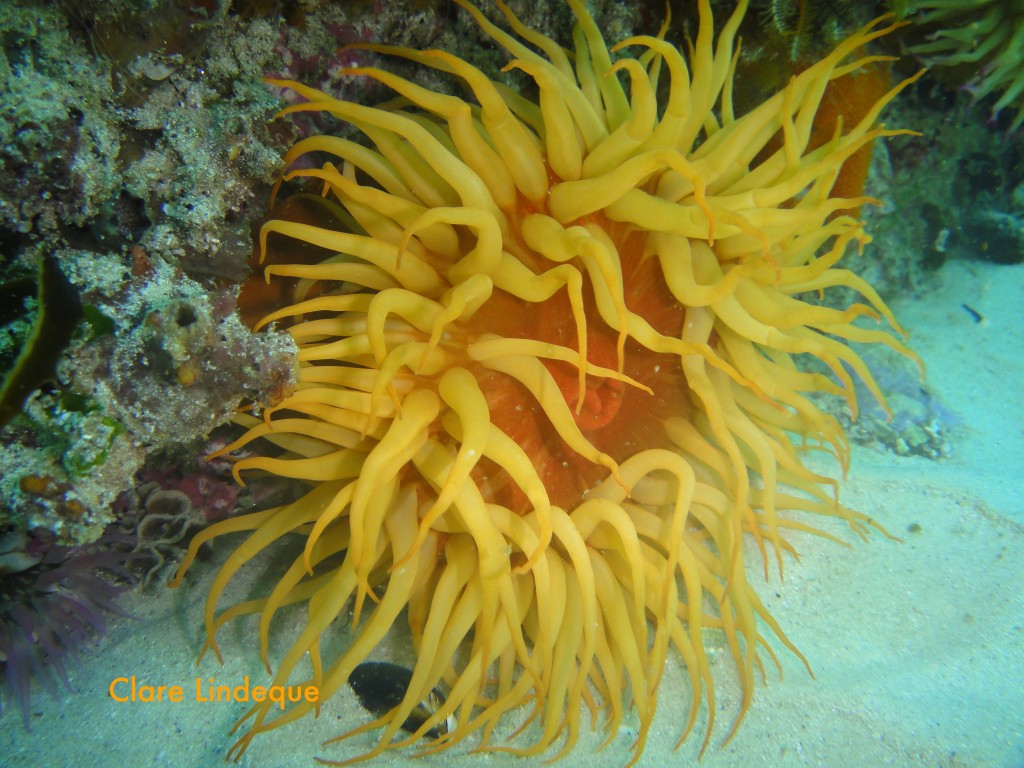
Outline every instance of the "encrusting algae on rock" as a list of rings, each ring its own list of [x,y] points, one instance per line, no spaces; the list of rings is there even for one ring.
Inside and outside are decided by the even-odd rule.
[[[458,3],[537,85],[536,104],[446,51],[366,46],[451,75],[465,86],[471,100],[434,92],[378,68],[347,72],[383,83],[400,97],[378,109],[344,101],[293,81],[270,81],[305,98],[282,113],[326,112],[362,130],[370,146],[333,136],[305,137],[287,153],[285,178],[322,186],[321,223],[275,218],[261,228],[260,252],[276,251],[264,275],[291,297],[258,325],[283,324],[299,346],[300,380],[293,395],[238,420],[249,429],[221,454],[237,453],[236,478],[255,470],[308,482],[311,489],[295,503],[222,521],[196,536],[175,582],[180,583],[203,543],[229,533],[247,533],[213,581],[206,605],[207,648],[220,655],[216,632],[234,617],[257,615],[262,656],[270,669],[269,632],[282,607],[308,605],[307,621],[276,666],[273,685],[295,683],[306,655],[323,702],[341,690],[406,612],[417,658],[401,703],[348,735],[381,728],[379,742],[358,760],[429,738],[423,751],[446,749],[473,735],[472,747],[530,755],[564,756],[578,740],[583,711],[603,715],[608,744],[633,708],[638,724],[631,762],[645,749],[670,648],[683,659],[693,695],[681,742],[706,702],[708,743],[718,707],[706,645],[709,633],[720,634],[737,669],[743,700],[729,736],[749,708],[763,653],[778,665],[776,641],[803,660],[747,580],[743,541],[756,543],[766,576],[774,559],[781,575],[788,530],[831,535],[793,512],[840,519],[862,536],[875,522],[837,502],[837,481],[806,468],[802,454],[821,450],[846,469],[850,448],[841,427],[808,397],[812,392],[840,396],[855,414],[854,373],[884,406],[884,396],[849,341],[883,345],[918,360],[890,331],[855,323],[865,316],[903,333],[873,287],[838,265],[848,247],[870,239],[848,211],[873,200],[830,196],[842,162],[875,139],[905,133],[876,126],[879,112],[910,80],[891,90],[855,125],[837,123],[831,139],[809,150],[812,123],[827,84],[879,59],[861,48],[897,27],[877,18],[747,114],[735,115],[731,98],[744,0],[716,34],[708,0],[698,0],[700,27],[687,58],[661,35],[631,37],[609,48],[581,2],[569,2],[577,20],[571,52],[523,24],[500,2],[508,33],[467,1]],[[223,592],[240,569],[289,534],[306,543],[269,594],[217,611]],[[244,732],[228,756],[238,758],[256,736],[320,710],[321,703],[300,702],[284,710],[258,703],[237,724]],[[853,289],[865,300],[839,311],[802,299],[834,288]],[[351,608],[350,643],[334,658],[322,649],[336,619]],[[410,736],[399,731],[433,694],[436,705]],[[319,263],[287,258],[288,250],[323,253]],[[832,377],[797,366],[806,357],[821,361]]]

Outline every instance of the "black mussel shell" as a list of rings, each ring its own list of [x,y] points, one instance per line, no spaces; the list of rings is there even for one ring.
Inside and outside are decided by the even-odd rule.
[[[405,695],[412,677],[412,670],[395,664],[384,662],[367,662],[359,665],[353,670],[348,681],[364,709],[376,717],[383,716],[400,704]],[[445,701],[443,694],[435,687],[426,699],[417,705],[402,725],[402,729],[410,733],[416,732],[428,718],[432,716]],[[454,718],[449,717],[447,721],[432,728],[425,733],[426,738],[436,739],[454,728]]]

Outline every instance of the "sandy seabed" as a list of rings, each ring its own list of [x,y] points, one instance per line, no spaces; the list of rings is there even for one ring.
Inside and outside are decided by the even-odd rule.
[[[899,766],[993,768],[1024,768],[1024,268],[951,262],[938,273],[926,296],[893,307],[927,365],[930,387],[959,418],[951,456],[938,462],[856,448],[842,498],[847,505],[870,513],[904,541],[897,543],[875,534],[864,543],[845,533],[850,549],[813,536],[793,536],[801,562],[788,560],[784,582],[751,576],[768,608],[814,667],[813,680],[797,659],[775,643],[784,667],[782,680],[771,666],[740,729],[728,744],[721,744],[738,709],[738,685],[729,657],[720,653],[715,661],[716,727],[700,764],[704,768],[771,766]],[[235,686],[248,674],[254,685],[268,680],[250,640],[252,626],[236,622],[220,632],[226,663],[221,667],[212,656],[195,665],[202,634],[202,604],[213,570],[208,567],[189,587],[152,596],[131,595],[124,601],[134,620],[113,619],[108,638],[71,675],[75,693],[34,697],[29,734],[15,711],[0,718],[0,766],[154,766],[219,767],[234,739],[228,732],[247,704],[195,702],[196,676]],[[347,689],[326,704],[319,720],[308,718],[257,739],[239,764],[253,768],[313,765],[314,756],[343,759],[368,750],[375,742],[371,734],[325,748],[321,742],[366,721],[367,716]],[[695,766],[708,717],[702,710],[691,738],[673,752],[691,695],[679,659],[674,657],[661,687],[659,710],[640,766]],[[604,734],[586,731],[561,766],[611,767],[627,762],[632,734],[626,726],[603,751],[595,752]],[[523,766],[537,762],[499,754],[470,755],[460,749],[413,761],[404,753],[389,753],[374,764],[430,766]],[[112,679],[131,675],[151,685],[182,685],[186,699],[180,703],[117,703],[107,694]],[[380,657],[409,663],[400,636]],[[226,598],[245,596],[250,586],[239,582]],[[978,323],[961,305],[968,304],[985,318]]]

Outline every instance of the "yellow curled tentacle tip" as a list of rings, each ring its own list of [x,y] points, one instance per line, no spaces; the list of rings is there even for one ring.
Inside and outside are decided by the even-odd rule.
[[[547,542],[540,542],[534,549],[526,561],[512,569],[512,574],[517,575],[521,575],[532,571],[549,546],[551,535],[549,533]]]
[[[209,453],[204,457],[204,461],[212,461],[225,455],[229,453],[230,444]]]
[[[395,408],[395,414],[397,419],[401,420],[403,404],[394,383],[389,381],[386,387],[389,397],[390,397]],[[367,417],[366,424],[366,431],[368,435],[370,425],[370,419]]]
[[[523,563],[511,569],[511,575],[518,576],[531,572],[536,565],[542,552],[538,549]]]
[[[858,318],[863,317],[873,321],[877,324],[881,324],[882,320],[882,316],[874,309],[864,304],[854,304],[846,309],[842,314],[842,321],[846,324],[850,324]]]
[[[406,553],[396,560],[387,568],[387,574],[392,575],[398,570],[407,564],[416,550],[411,547]]]
[[[924,361],[916,354],[912,353],[912,357],[911,358],[918,368],[919,377],[922,382],[925,380],[926,374],[926,366]],[[909,338],[909,333],[906,337]]]
[[[616,346],[616,374],[623,379],[629,379],[625,375],[625,345],[629,336],[627,330],[621,330],[618,335]]]
[[[318,756],[314,756],[314,762],[320,765],[331,766],[342,766],[352,764],[351,761],[341,761],[331,760],[327,758]]]
[[[378,43],[367,41],[354,41],[342,45],[335,49],[337,53],[344,53],[352,51],[368,51],[387,54],[404,51],[413,51],[419,54],[419,51],[415,51],[404,46],[400,46],[383,43]]]
[[[603,77],[607,78],[613,76],[618,72],[626,70],[631,60],[629,59],[621,59],[614,63],[604,72]],[[615,46],[610,51],[615,52]]]
[[[214,638],[208,638],[195,663],[199,664],[204,657],[207,650],[212,650],[219,664],[223,664],[223,656],[218,644]]]
[[[631,497],[632,487],[626,483],[621,474],[619,465],[609,456],[605,454],[600,454],[599,458],[604,465],[608,467],[615,481],[623,490],[627,499]]]
[[[239,717],[231,729],[229,733],[234,734],[252,718],[257,715],[251,728],[246,733],[244,739],[240,739],[239,742],[245,741],[245,749],[258,732],[265,730],[260,727],[267,713],[257,714],[260,708],[260,704],[255,704]]]
[[[263,83],[280,88],[289,88],[298,92],[302,90],[311,91],[319,93],[317,89],[310,87],[299,81],[289,78],[280,78],[267,76],[263,78]]]
[[[419,552],[431,530],[430,527],[421,524],[413,541],[409,546],[407,550],[401,557],[394,561],[388,569],[388,573],[391,574],[396,570],[405,565]],[[432,509],[424,516],[424,520],[432,519]]]
[[[888,12],[877,17],[868,24],[869,27],[873,27],[891,19],[896,19],[896,16],[895,12]],[[897,19],[886,29],[891,30],[895,30],[903,27],[908,26],[912,23],[909,19],[905,19],[899,20]]]
[[[226,762],[228,760],[237,764],[247,750],[252,739],[252,735],[248,733],[242,737],[230,748],[225,757]],[[238,726],[236,725],[235,729],[231,729],[233,734]]]
[[[270,76],[265,76],[261,78],[263,83],[277,87],[290,87],[293,85],[299,85],[296,81],[284,78],[278,78]]]
[[[911,129],[892,129],[884,131],[881,135],[885,137],[904,136],[909,136],[917,138],[925,136],[923,132]]]
[[[713,718],[709,718],[709,722],[707,730],[701,744],[701,746],[698,752],[698,761],[700,761],[706,752],[710,744],[711,735],[713,722]],[[681,742],[677,745],[677,749],[683,743]]]
[[[277,195],[284,180],[280,178],[275,181],[272,187],[269,199],[269,206],[272,210],[276,203]],[[260,263],[262,263],[264,256],[261,248]]]
[[[630,36],[609,47],[609,52],[616,53],[627,47],[644,44],[644,39],[640,36]],[[622,60],[612,65],[612,70],[620,69],[623,65]]]

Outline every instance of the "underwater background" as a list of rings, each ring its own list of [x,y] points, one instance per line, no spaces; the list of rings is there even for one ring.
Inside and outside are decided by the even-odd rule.
[[[266,400],[290,382],[292,346],[283,333],[252,334],[235,309],[284,151],[318,124],[273,119],[284,98],[261,77],[290,77],[367,105],[390,97],[383,87],[343,75],[344,67],[382,62],[373,52],[343,48],[348,43],[379,42],[448,50],[496,72],[505,60],[455,5],[444,0],[170,0],[17,2],[0,7],[0,362],[4,379],[0,404],[0,656],[3,668],[0,766],[221,765],[246,704],[194,701],[195,678],[231,685],[268,680],[257,650],[238,621],[219,632],[225,664],[209,656],[196,664],[203,640],[203,600],[228,546],[214,546],[182,589],[165,587],[193,534],[239,510],[265,508],[291,489],[258,482],[239,489],[227,463],[202,458],[230,440],[232,415],[243,402]],[[900,57],[885,74],[894,83],[926,65],[928,72],[884,110],[885,125],[921,132],[876,143],[862,188],[882,203],[860,210],[875,241],[843,263],[868,279],[890,305],[928,369],[926,378],[895,355],[865,355],[895,413],[891,419],[866,396],[855,422],[838,403],[830,406],[855,445],[841,500],[878,520],[897,541],[875,533],[862,542],[838,524],[828,530],[851,545],[794,532],[784,581],[751,573],[766,606],[811,663],[814,679],[794,658],[783,658],[783,679],[767,664],[750,709],[732,740],[721,744],[740,705],[740,686],[725,649],[710,647],[720,712],[702,766],[1024,766],[1024,220],[1024,8],[1014,0],[809,2],[761,0],[746,14],[737,98],[759,98],[876,14],[892,11],[911,22],[882,42],[878,52]],[[372,719],[347,688],[311,717],[259,738],[238,764],[274,768],[356,756],[376,743],[371,733],[325,747],[322,742]],[[694,735],[673,752],[689,699],[685,665],[671,654],[656,718],[640,765],[695,765],[708,713],[699,713]],[[10,628],[37,621],[32,637],[41,644],[45,619],[27,617],[25,605],[53,611],[53,593],[75,587],[82,599],[60,664],[33,666],[43,655],[18,644]],[[665,16],[663,2],[588,2],[607,40],[656,31]],[[617,766],[628,762],[634,734],[627,725],[598,753],[604,733],[587,729],[562,765]],[[573,17],[562,3],[509,3],[527,25],[568,42]],[[115,702],[109,693],[112,680],[131,676],[150,685],[183,686],[183,702]],[[471,755],[461,746],[414,764],[519,765],[524,761],[500,754]],[[267,558],[265,579],[232,582],[224,603],[246,600],[289,561]],[[695,2],[673,2],[668,40],[682,41],[695,24]],[[396,625],[378,660],[412,666],[408,632]],[[403,61],[386,66],[435,89],[452,85]],[[412,765],[408,754],[396,751],[374,762]],[[275,635],[270,659],[289,645]],[[723,19],[733,3],[712,4]],[[60,563],[67,581],[52,587]]]

